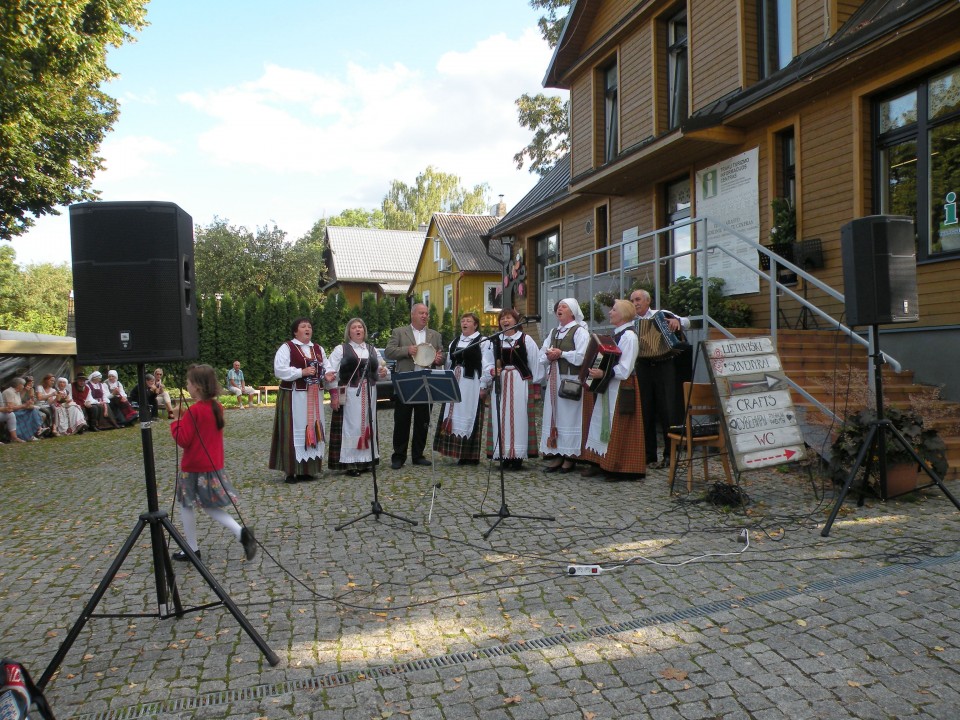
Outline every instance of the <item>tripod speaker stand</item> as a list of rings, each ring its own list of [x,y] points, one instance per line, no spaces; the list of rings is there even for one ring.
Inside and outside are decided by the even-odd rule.
[[[37,684],[43,690],[55,673],[88,620],[94,617],[156,617],[163,619],[222,605],[226,606],[239,624],[261,651],[271,665],[278,665],[279,658],[264,641],[224,590],[220,586],[172,524],[164,511],[159,510],[157,495],[149,402],[143,401],[140,405],[140,422],[148,511],[142,514],[97,588],[71,629]],[[94,614],[96,608],[143,531],[149,525],[150,531],[158,612],[149,614]],[[163,536],[164,529],[186,554],[191,563],[218,597],[219,601],[185,611],[181,604],[170,557]],[[142,361],[138,366],[139,388],[146,388],[145,369]],[[172,596],[174,611],[170,613],[169,600]]]
[[[884,415],[882,379],[882,366],[884,359],[879,347],[878,324],[873,324],[871,330],[874,343],[874,351],[873,358],[877,419],[873,421],[835,504],[821,533],[822,537],[827,537],[843,503],[866,459],[866,463],[863,481],[865,485],[872,470],[872,458],[877,458],[877,475],[882,499],[888,500],[886,451],[887,433],[910,455],[917,464],[931,478],[931,485],[937,485],[959,511],[960,503],[944,485],[942,480],[921,458],[900,432]],[[863,494],[861,486],[860,504],[862,504]]]
[[[504,519],[511,517],[534,520],[555,521],[555,517],[549,516],[517,515],[510,512],[506,502],[504,465],[505,461],[505,453],[503,449],[503,418],[500,412],[502,397],[502,352],[500,343],[494,343],[497,372],[494,381],[494,405],[493,409],[497,424],[497,439],[495,451],[499,456],[499,470],[501,503],[497,513],[477,513],[472,516],[476,518],[488,518],[493,517],[498,518],[482,536],[486,540]],[[520,373],[515,368],[511,371]]]

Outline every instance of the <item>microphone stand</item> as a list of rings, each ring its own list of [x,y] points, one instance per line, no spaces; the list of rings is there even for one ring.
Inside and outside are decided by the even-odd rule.
[[[335,527],[337,531],[341,530],[355,523],[372,515],[378,521],[382,515],[417,526],[417,521],[384,511],[378,497],[377,466],[374,455],[374,448],[378,443],[378,432],[374,434],[372,384],[364,367],[364,372],[360,374],[361,380],[357,392],[357,397],[359,397],[364,381],[366,382],[367,418],[371,434],[370,445],[370,466],[373,484],[373,498],[371,502],[371,510],[347,522]]]
[[[472,518],[486,518],[493,517],[498,518],[482,536],[486,540],[503,520],[510,517],[533,520],[556,521],[554,516],[539,516],[514,514],[509,510],[506,500],[504,464],[505,460],[503,448],[503,419],[500,415],[500,408],[502,389],[501,377],[502,371],[502,357],[495,357],[497,372],[494,379],[494,406],[492,410],[496,413],[497,427],[497,439],[494,450],[499,453],[499,470],[501,503],[497,513],[474,513]],[[538,322],[539,318],[535,320],[531,318],[504,329],[485,339],[492,342],[495,336],[517,328],[528,322]],[[498,348],[497,355],[502,355],[502,343],[499,347],[495,342],[493,347]]]

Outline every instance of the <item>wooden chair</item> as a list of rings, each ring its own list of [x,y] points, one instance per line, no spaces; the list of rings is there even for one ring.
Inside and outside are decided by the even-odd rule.
[[[669,489],[672,494],[679,455],[682,449],[686,451],[687,473],[687,490],[692,492],[694,451],[698,447],[703,449],[703,469],[705,481],[709,478],[708,462],[710,448],[718,448],[728,484],[734,484],[727,455],[726,433],[722,418],[722,413],[716,399],[713,387],[708,383],[696,383],[684,382],[683,389],[685,415],[682,433],[669,432],[670,448]],[[703,434],[703,429],[706,424],[711,434]]]

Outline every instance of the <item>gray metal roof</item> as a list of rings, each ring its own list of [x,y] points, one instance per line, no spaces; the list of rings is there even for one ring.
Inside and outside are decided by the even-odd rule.
[[[498,217],[491,215],[472,215],[452,213],[434,213],[433,220],[438,233],[450,251],[459,270],[466,272],[487,272],[498,273],[502,271],[498,246],[496,258],[487,254],[487,245],[482,238],[498,223]]]
[[[406,231],[351,227],[327,226],[326,230],[328,271],[332,280],[343,282],[370,282],[406,288],[412,280],[426,236],[420,231]]]

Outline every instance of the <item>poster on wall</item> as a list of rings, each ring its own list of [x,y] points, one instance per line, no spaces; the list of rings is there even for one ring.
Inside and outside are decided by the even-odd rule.
[[[755,242],[759,242],[758,147],[696,172],[696,213],[699,218],[706,217],[719,222]],[[723,247],[735,257],[716,249],[709,252],[707,272],[709,276],[725,279],[724,295],[732,295],[759,292],[759,276],[749,269],[758,267],[759,255],[757,250],[742,243],[739,238],[717,224],[707,222],[708,244],[714,248]],[[745,266],[735,258],[742,260]]]

